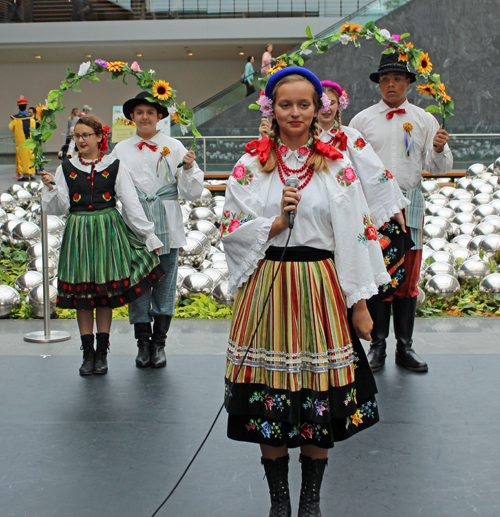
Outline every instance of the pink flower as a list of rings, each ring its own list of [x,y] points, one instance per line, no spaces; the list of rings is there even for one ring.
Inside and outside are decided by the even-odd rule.
[[[246,178],[246,171],[247,169],[245,165],[241,163],[238,163],[234,168],[233,172],[233,176],[236,180],[240,180]]]
[[[274,401],[273,400],[269,395],[265,395],[264,400],[264,402],[266,409],[270,410],[274,405]]]
[[[326,113],[328,110],[330,106],[331,102],[330,98],[328,97],[326,93],[323,93],[323,94],[321,98],[322,102],[322,106],[319,111],[321,112],[319,113]]]
[[[136,72],[140,72],[142,71],[137,62],[138,61],[134,61],[130,67],[132,71]]]
[[[227,218],[231,217],[230,216],[230,211],[228,210],[227,209],[224,213],[224,217]]]
[[[240,225],[240,221],[236,218],[231,220],[228,228],[228,232],[231,233],[235,231]]]
[[[260,111],[266,115],[266,116],[270,116],[274,114],[272,106],[273,102],[272,99],[268,98],[268,97],[264,95],[260,97],[259,98],[256,102],[260,107]]]
[[[356,179],[356,174],[354,170],[351,166],[349,166],[344,169],[343,174],[343,178],[345,182],[351,183],[355,181]]]
[[[284,155],[288,153],[288,147],[282,144],[282,145],[279,146],[279,151],[281,155]]]
[[[303,146],[297,149],[297,153],[301,156],[307,156],[309,152],[309,148],[305,147],[307,146]]]
[[[400,35],[394,34],[396,35],[392,35],[389,39],[396,43],[397,43],[400,41],[401,37]],[[391,42],[392,41],[385,41],[386,49],[388,49],[392,47]]]

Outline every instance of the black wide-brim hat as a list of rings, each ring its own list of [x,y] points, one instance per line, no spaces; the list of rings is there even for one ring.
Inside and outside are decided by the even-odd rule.
[[[416,82],[416,74],[412,72],[407,61],[399,61],[399,52],[397,51],[391,54],[382,54],[381,60],[377,72],[371,73],[369,77],[372,82],[379,83],[380,73],[397,72],[406,73],[410,79],[410,83]]]
[[[153,95],[145,91],[141,91],[136,97],[125,102],[123,106],[123,112],[126,118],[132,120],[130,115],[133,111],[135,107],[142,104],[146,104],[155,107],[158,112],[162,114],[162,118],[165,119],[169,114],[167,108],[158,103],[145,100],[148,98],[153,98]]]

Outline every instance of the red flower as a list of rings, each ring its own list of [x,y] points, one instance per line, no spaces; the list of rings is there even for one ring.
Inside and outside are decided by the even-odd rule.
[[[226,227],[224,221],[222,222],[221,231],[221,237],[224,236],[225,230],[226,232]]]
[[[104,178],[108,178],[109,174],[109,172],[107,171],[103,171],[102,175]]]
[[[227,209],[224,213],[224,217],[229,218],[230,216],[230,211],[228,210]]]
[[[116,288],[118,286],[116,285],[118,284],[114,283],[112,284],[113,288]]]
[[[110,201],[112,198],[109,192],[107,192],[101,197],[103,197],[105,201]]]
[[[312,426],[310,424],[306,423],[305,423],[300,427],[301,436],[305,438],[312,438],[313,434]]]
[[[137,293],[141,292],[141,288],[137,287],[136,290]]]
[[[368,225],[365,230],[365,235],[368,239],[369,240],[377,240],[377,231],[374,225]]]
[[[71,172],[69,175],[70,178],[73,179],[77,178],[77,174],[75,172]]]
[[[264,402],[266,409],[270,410],[274,405],[274,403],[273,399],[266,394],[264,398]]]
[[[387,170],[385,170],[385,171],[387,178],[392,179],[393,179],[393,175]]]
[[[363,138],[360,137],[356,140],[355,145],[360,148],[364,148],[366,145],[366,143]]]
[[[74,301],[74,306],[78,305],[77,304],[77,302],[75,299]]]
[[[125,286],[128,286],[129,285],[129,281],[127,280],[125,280],[124,283]]]
[[[79,202],[81,200],[81,196],[77,193],[75,193],[73,197],[73,199],[75,202]]]
[[[89,286],[85,285],[84,288],[84,290],[87,290],[87,287]]]

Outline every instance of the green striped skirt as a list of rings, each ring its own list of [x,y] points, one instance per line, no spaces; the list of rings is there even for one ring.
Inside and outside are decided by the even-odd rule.
[[[147,250],[145,246],[126,225],[119,212],[114,207],[100,211],[71,213],[68,218],[60,250],[58,274],[58,291],[57,306],[63,308],[90,310],[105,307],[115,308],[125,305],[135,300],[163,277],[164,273],[157,256]]]
[[[337,441],[345,439],[378,422],[378,411],[375,399],[376,387],[364,351],[358,340],[356,346],[351,340],[344,296],[338,281],[334,261],[330,259],[305,262],[283,261],[261,323],[251,343],[273,277],[279,265],[278,261],[264,259],[236,296],[230,333],[226,369],[226,408],[229,415],[228,436],[233,439],[275,446],[299,447],[307,444],[329,449]],[[249,351],[239,372],[242,359]]]

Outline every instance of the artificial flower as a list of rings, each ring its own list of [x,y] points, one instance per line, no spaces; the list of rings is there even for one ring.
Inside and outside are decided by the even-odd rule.
[[[260,107],[260,111],[266,116],[271,116],[274,114],[273,107],[273,103],[272,99],[262,94],[261,95],[257,100],[256,103]]]
[[[159,80],[154,83],[153,88],[153,96],[161,100],[166,100],[171,97],[172,93],[172,89],[169,85],[169,83],[163,80]]]
[[[120,61],[115,61],[117,62],[109,62],[107,67],[108,71],[113,72],[118,72],[122,71],[123,67],[124,67],[125,63]]]
[[[177,108],[174,106],[172,107],[167,108],[169,114],[172,115],[176,114],[177,112]]]
[[[379,33],[382,37],[389,38],[387,39],[391,38],[391,35],[389,31],[385,29],[381,29],[379,32]]]
[[[137,72],[142,72],[142,71],[137,61],[134,61],[130,67],[132,71]]]
[[[87,62],[85,62],[80,65],[77,75],[82,77],[82,76],[86,75],[89,70],[91,66],[91,62],[89,61]]]
[[[397,43],[400,41],[401,37],[400,35],[392,35],[390,39],[390,40],[385,42],[386,49],[388,49],[392,47],[392,43],[393,42]],[[392,40],[392,42],[390,41]]]
[[[176,112],[171,115],[172,116],[172,120],[176,123],[179,123],[179,116],[177,112]]]
[[[403,126],[403,128],[404,130],[409,132],[410,131],[414,128],[413,127],[411,123],[405,123]]]
[[[429,59],[429,57],[427,53],[422,52],[419,57],[419,61],[418,70],[421,73],[430,73],[432,70],[432,64]]]
[[[171,152],[169,148],[166,146],[165,145],[160,153],[163,156],[167,156]]]
[[[108,62],[105,61],[100,59],[96,59],[95,62],[97,64],[101,66],[106,69],[108,68]]]
[[[350,22],[347,22],[342,26],[341,31],[342,32],[357,32],[361,31],[362,27],[361,25],[356,25]]]
[[[409,43],[403,42],[403,44],[405,47],[404,49],[398,48],[399,53],[398,60],[399,61],[408,61],[408,51],[415,46],[410,42]]]
[[[40,103],[36,108],[36,119],[41,119],[42,117],[42,112],[43,110],[47,110],[48,108]]]
[[[286,67],[287,65],[286,61],[282,59],[280,59],[280,61],[273,67],[267,71],[267,75],[271,75],[270,76],[282,69]]]
[[[341,36],[340,34],[339,40],[342,44],[346,45],[351,41],[351,37],[350,36],[346,34],[342,34]]]
[[[187,133],[189,129],[189,124],[187,125],[180,124],[180,127],[182,135],[188,134]]]
[[[343,88],[342,90],[342,94],[338,101],[339,107],[342,110],[348,107],[349,101],[347,93]]]
[[[425,95],[433,95],[434,93],[433,89],[434,83],[427,83],[429,84],[421,85],[417,86],[417,91]]]
[[[324,92],[321,98],[322,102],[322,106],[319,111],[320,113],[324,113],[329,109],[331,102],[331,101],[325,92]]]
[[[368,30],[366,32],[365,38],[368,39],[372,39],[373,35],[373,32],[372,32]]]

